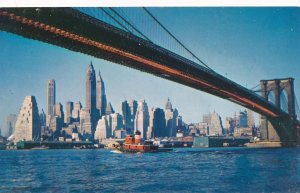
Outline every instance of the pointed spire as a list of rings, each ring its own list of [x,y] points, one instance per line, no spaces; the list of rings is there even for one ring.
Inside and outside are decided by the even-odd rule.
[[[96,73],[94,72],[94,68],[92,62],[92,61],[91,61],[88,67],[87,72],[88,73]]]
[[[172,110],[172,105],[170,101],[169,96],[165,107],[166,110]]]
[[[102,81],[101,72],[100,74],[100,70],[99,68],[98,76],[100,81]]]
[[[109,102],[107,106],[105,112],[106,110],[105,114],[108,115],[114,113],[113,107],[112,106],[110,102]]]

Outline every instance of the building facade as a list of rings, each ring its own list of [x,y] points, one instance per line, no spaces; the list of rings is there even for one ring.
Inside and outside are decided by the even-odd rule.
[[[64,121],[66,124],[71,124],[73,120],[72,119],[72,113],[74,105],[72,101],[67,101],[69,102],[66,102],[65,112]]]
[[[149,113],[147,104],[145,100],[141,100],[140,102],[139,100],[138,107],[136,113],[134,124],[134,128],[136,132],[137,130],[141,132],[141,137],[145,139],[147,138],[147,129],[149,125]]]
[[[33,140],[40,140],[41,134],[41,130],[38,107],[36,100],[34,96],[26,96],[23,102],[23,104],[19,112],[15,127],[15,130],[13,134],[14,136],[14,141],[17,142],[20,140],[32,141]]]
[[[168,99],[165,106],[165,115],[166,125],[166,129],[168,133],[168,137],[174,137],[176,136],[177,128],[177,122],[178,112],[176,108],[174,109],[173,110],[172,105],[169,99],[168,97]]]
[[[54,106],[56,102],[56,84],[54,79],[52,79],[47,81],[47,113],[46,124],[49,125],[51,117],[54,115]]]
[[[96,104],[97,102],[97,108],[99,112],[99,117],[103,117],[101,116],[105,115],[106,105],[107,107],[107,101],[105,92],[105,88],[104,81],[103,81],[99,70],[98,77],[98,78],[96,86],[96,93],[97,99]]]
[[[6,136],[8,137],[12,135],[15,129],[15,125],[17,120],[17,115],[13,114],[11,114],[7,116],[5,120],[5,124]]]
[[[147,138],[164,137],[168,136],[168,133],[166,129],[166,125],[165,114],[163,110],[164,109],[156,108],[151,108],[149,111],[149,124],[147,132]]]

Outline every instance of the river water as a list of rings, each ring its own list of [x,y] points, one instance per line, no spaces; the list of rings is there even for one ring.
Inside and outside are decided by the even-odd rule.
[[[136,154],[129,154],[115,153],[105,149],[91,150],[22,150],[0,151],[0,192],[123,192],[244,192],[300,192],[300,148],[262,149],[232,148],[200,149],[190,149],[175,149],[171,152]]]

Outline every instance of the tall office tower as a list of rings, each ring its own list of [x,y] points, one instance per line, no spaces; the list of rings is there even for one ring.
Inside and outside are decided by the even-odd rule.
[[[47,113],[46,124],[49,125],[51,117],[53,116],[54,112],[54,106],[56,102],[56,87],[55,80],[53,79],[47,81]]]
[[[115,113],[115,111],[114,111],[112,106],[110,102],[109,102],[107,106],[105,111],[105,115],[109,115]]]
[[[130,110],[130,115],[131,113],[130,117],[131,117],[130,123],[128,127],[129,128],[132,130],[128,133],[132,133],[133,135],[134,126],[134,122],[137,109],[138,105],[137,101],[135,100],[130,100],[128,103]]]
[[[183,123],[182,116],[178,115],[176,119],[176,123],[177,127],[183,127]]]
[[[60,120],[61,118],[63,122],[64,118],[64,114],[63,107],[61,103],[56,103],[54,107],[54,116],[56,116],[60,118]]]
[[[44,111],[43,112],[43,108],[39,116],[40,118],[40,122],[41,126],[46,126],[46,115]]]
[[[223,128],[221,118],[216,112],[213,112],[211,115],[211,122],[209,126],[209,135],[212,136],[216,136],[223,135]]]
[[[8,137],[12,135],[15,129],[15,124],[17,120],[17,115],[13,114],[11,114],[7,116],[5,120],[5,127],[6,133],[6,137]]]
[[[105,91],[105,86],[101,76],[100,72],[99,70],[98,79],[96,85],[96,91],[97,101],[96,101],[98,112],[99,110],[99,117],[103,117],[101,116],[105,115],[105,112],[107,104],[106,96]]]
[[[24,140],[28,141],[35,140],[40,140],[41,127],[40,124],[38,108],[35,97],[33,96],[26,96],[24,100],[23,104],[19,112],[18,117],[16,123],[14,134],[14,141],[16,142],[20,140]]]
[[[252,110],[247,109],[247,113],[248,117],[247,116],[248,120],[247,119],[248,123],[248,127],[250,128],[253,128],[255,126],[255,122],[253,112]]]
[[[174,137],[176,136],[177,128],[177,122],[178,112],[176,108],[174,109],[173,110],[172,105],[169,99],[169,97],[165,106],[165,115],[166,125],[166,129],[168,133],[167,137]]]
[[[227,131],[226,135],[227,134],[228,134],[230,135],[234,133],[235,123],[234,119],[231,117],[226,117],[225,122],[225,128]]]
[[[61,103],[56,103],[54,106],[54,113],[50,120],[49,128],[53,131],[51,132],[59,132],[62,128],[64,125],[64,116],[63,107]]]
[[[98,116],[96,105],[96,81],[95,72],[92,63],[89,64],[86,74],[86,101],[85,108],[83,108],[80,112],[80,119],[81,131],[85,132],[86,136],[91,135],[87,138],[92,139],[97,125]]]
[[[112,133],[111,135],[111,129],[109,125],[107,117],[109,117],[109,115],[107,116],[102,116],[101,120],[100,118],[99,120],[95,131],[94,138],[96,140],[102,141],[106,139],[107,138],[111,137]]]
[[[79,122],[80,118],[80,111],[82,108],[81,102],[77,101],[79,102],[75,102],[74,107],[72,111],[72,117],[74,121],[75,122]]]
[[[123,117],[123,121],[124,129],[125,129],[127,133],[132,133],[133,129],[133,127],[131,123],[131,111],[128,103],[126,99],[125,101],[121,103],[121,113]]]
[[[210,113],[208,114],[204,114],[202,120],[202,122],[209,124],[211,123],[211,114]]]
[[[73,106],[73,102],[69,101],[67,103],[66,101],[65,113],[64,122],[67,124],[71,124],[72,122],[72,116]]]
[[[89,110],[91,113],[92,116],[96,111],[96,80],[94,68],[91,62],[90,65],[88,67],[86,74],[86,104],[85,108]]]
[[[248,127],[248,117],[246,109],[245,111],[240,111],[239,114],[239,128],[244,128]]]
[[[162,137],[168,136],[168,134],[166,131],[166,125],[165,114],[163,110],[164,109],[156,108],[151,108],[149,112],[149,125],[147,131],[147,138]]]
[[[136,132],[138,129],[141,133],[141,137],[145,139],[146,137],[147,139],[147,129],[149,125],[149,113],[147,103],[146,104],[145,100],[141,100],[140,102],[139,100],[138,107],[136,113],[134,124],[134,128]]]
[[[112,134],[114,134],[114,131],[119,130],[122,128],[123,128],[123,116],[118,113],[114,113],[110,115],[111,117],[111,124]]]

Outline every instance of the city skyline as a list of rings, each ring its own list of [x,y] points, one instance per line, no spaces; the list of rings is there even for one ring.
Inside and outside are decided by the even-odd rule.
[[[57,101],[65,105],[67,101],[84,101],[84,76],[82,75],[91,59],[96,67],[96,72],[100,71],[106,83],[106,94],[109,101],[118,112],[121,101],[133,99],[139,100],[146,99],[149,107],[163,107],[167,98],[171,98],[172,102],[178,109],[186,122],[200,122],[203,114],[215,111],[219,113],[223,119],[228,116],[232,116],[236,112],[245,108],[199,91],[134,70],[91,57],[39,42],[30,40],[0,31],[0,39],[4,44],[1,56],[5,60],[0,64],[2,69],[1,93],[0,97],[1,101],[0,124],[2,129],[5,117],[12,113],[17,114],[24,96],[31,95],[36,96],[39,110],[46,109],[46,81],[52,78],[56,80],[57,92]],[[290,20],[285,24],[285,19],[290,18],[292,14],[299,14],[299,9],[266,9],[268,14],[259,13],[265,15],[264,22],[251,20],[250,24],[259,23],[259,28],[265,22],[270,29],[262,29],[262,33],[274,33],[285,40],[280,40],[278,46],[272,43],[273,38],[265,39],[258,49],[258,54],[252,49],[256,46],[249,40],[237,43],[239,48],[243,47],[244,42],[249,48],[238,50],[236,46],[232,51],[229,46],[225,46],[228,41],[225,37],[215,34],[217,38],[211,42],[217,49],[212,52],[213,45],[202,44],[199,49],[205,53],[203,57],[214,70],[232,80],[236,81],[240,84],[249,88],[258,84],[260,79],[268,79],[291,76],[295,78],[295,86],[296,98],[300,92],[297,88],[299,73],[297,66],[300,57],[296,55],[296,51],[299,46],[299,37],[295,37],[296,32],[299,28],[299,24]],[[199,19],[201,14],[208,16],[207,12],[222,12],[230,18],[231,14],[220,8],[216,9],[201,8],[204,13],[197,13]],[[184,23],[184,17],[177,21],[170,21],[169,25],[170,30],[179,33],[183,33],[182,29],[178,29],[173,22]],[[164,23],[166,13],[159,9],[152,9]],[[274,56],[265,63],[267,67],[261,65],[266,60],[260,51],[264,51],[266,56]],[[274,22],[265,19],[274,16],[278,13],[285,18],[276,17]],[[174,15],[175,9],[185,14],[186,10],[165,8]],[[281,21],[280,26],[285,28],[275,28],[276,21]],[[253,74],[249,74],[252,68],[258,69]],[[241,25],[239,30],[245,30],[247,26]],[[191,18],[193,11],[190,12],[187,18]],[[247,16],[248,9],[242,9]],[[238,63],[238,61],[245,61],[245,65]],[[229,39],[239,39],[230,35]],[[252,55],[247,53],[248,49],[252,51]],[[189,32],[195,34],[196,29]],[[216,64],[226,64],[219,66],[213,66]],[[214,32],[218,31],[219,27],[215,28]],[[184,35],[178,36],[184,40]],[[17,52],[9,53],[11,49]],[[234,52],[239,50],[239,56]],[[271,67],[274,71],[266,70]],[[264,50],[267,46],[271,50]],[[279,64],[285,60],[286,64]],[[239,13],[231,8],[232,12]],[[290,42],[290,45],[281,46]],[[22,60],[17,57],[22,55]],[[253,62],[258,64],[248,65]],[[230,55],[232,59],[226,58]],[[240,73],[235,73],[240,69]],[[272,45],[277,47],[276,50]],[[198,10],[194,8],[190,10]],[[290,41],[294,38],[294,42]]]

